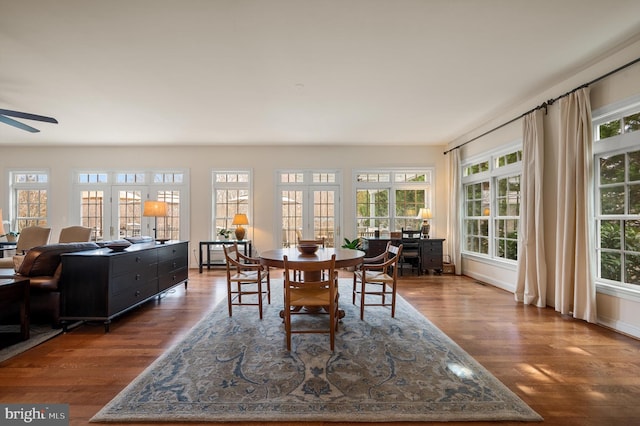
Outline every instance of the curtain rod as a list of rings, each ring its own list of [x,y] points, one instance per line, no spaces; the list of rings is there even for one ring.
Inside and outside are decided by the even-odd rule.
[[[462,147],[497,130],[510,124],[524,117],[528,114],[540,109],[545,109],[560,99],[565,97],[581,89],[589,86],[622,70],[639,62],[640,62],[640,58],[636,58],[636,59],[609,72],[605,74],[555,98],[546,101],[540,105],[518,116],[471,139],[444,152],[445,155],[454,150]]]

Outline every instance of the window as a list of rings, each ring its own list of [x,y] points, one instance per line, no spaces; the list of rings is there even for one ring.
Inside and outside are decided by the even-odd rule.
[[[96,241],[115,239],[144,235],[157,235],[157,237],[177,240],[186,238],[188,231],[187,213],[183,211],[187,205],[184,198],[188,192],[188,174],[184,171],[139,171],[135,172],[105,171],[80,171],[75,173],[74,182],[74,204],[76,208],[72,213],[71,220],[94,229],[93,235]],[[144,200],[155,200],[167,202],[167,217],[150,218],[142,216]]]
[[[612,113],[594,114],[594,137],[595,193],[595,212],[597,271],[597,281],[620,287],[640,290],[640,131],[640,102],[634,102],[625,108],[619,109]]]
[[[278,171],[278,197],[280,205],[282,228],[281,233],[282,237],[281,246],[286,247],[297,245],[298,239],[324,239],[326,247],[334,247],[337,237],[338,225],[340,218],[340,174],[336,171],[322,171],[307,170],[303,171]]]
[[[15,171],[10,173],[12,200],[12,222],[11,230],[18,231],[27,226],[46,226],[48,223],[48,172],[44,171]]]
[[[463,249],[465,253],[476,254],[496,259],[501,259],[513,262],[517,261],[518,245],[518,234],[520,207],[520,182],[522,153],[521,149],[512,146],[506,150],[483,158],[472,160],[469,164],[463,165],[464,204]]]
[[[250,209],[250,201],[251,175],[250,171],[213,171],[213,207],[214,217],[212,218],[213,224],[214,238],[215,240],[221,230],[229,230],[234,228],[232,222],[235,214],[240,213],[247,214],[251,222]]]
[[[432,200],[432,183],[433,169],[425,170],[391,170],[357,171],[355,175],[356,205],[356,222],[359,237],[366,236],[372,236],[376,230],[400,231],[402,229],[421,229],[422,219],[417,218],[420,208],[428,207],[434,211]]]

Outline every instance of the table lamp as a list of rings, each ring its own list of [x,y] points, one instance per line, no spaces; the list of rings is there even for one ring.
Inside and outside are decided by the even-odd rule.
[[[429,238],[430,228],[429,219],[433,218],[432,217],[431,210],[428,208],[420,208],[417,218],[423,220],[421,231],[423,238]]]
[[[155,217],[154,237],[157,241],[157,217],[165,217],[167,214],[167,203],[158,201],[145,201],[144,203],[143,216],[148,217]]]
[[[245,236],[246,230],[241,226],[244,225],[248,225],[248,219],[246,214],[235,214],[234,219],[233,217],[232,225],[237,225],[237,227],[235,231],[236,239],[239,240],[243,240]]]

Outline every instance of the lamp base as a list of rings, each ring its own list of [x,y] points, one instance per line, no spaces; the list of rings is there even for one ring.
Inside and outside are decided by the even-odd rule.
[[[428,222],[424,221],[422,226],[421,233],[424,239],[425,238],[431,238],[429,237],[430,229],[430,225]]]
[[[242,226],[238,226],[235,231],[236,240],[240,240],[239,241],[244,239],[246,233],[245,229]]]

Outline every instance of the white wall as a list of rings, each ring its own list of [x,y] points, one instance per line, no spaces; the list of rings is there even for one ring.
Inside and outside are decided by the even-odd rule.
[[[190,251],[197,249],[199,241],[211,239],[210,221],[211,215],[211,169],[253,169],[254,210],[251,225],[255,250],[260,251],[273,248],[280,242],[281,228],[273,230],[276,219],[274,208],[275,190],[275,171],[279,169],[339,169],[343,177],[343,213],[342,236],[350,239],[356,236],[352,180],[352,170],[366,168],[435,167],[435,200],[432,236],[445,238],[448,195],[444,147],[384,146],[323,146],[305,147],[279,146],[257,147],[253,146],[235,147],[224,146],[206,147],[96,147],[90,148],[68,147],[38,147],[34,148],[2,147],[0,157],[0,206],[8,211],[8,170],[12,168],[45,168],[50,170],[50,224],[53,236],[57,236],[60,228],[67,225],[71,200],[71,179],[73,170],[121,170],[187,168],[190,172]],[[193,255],[190,264],[195,267]]]

